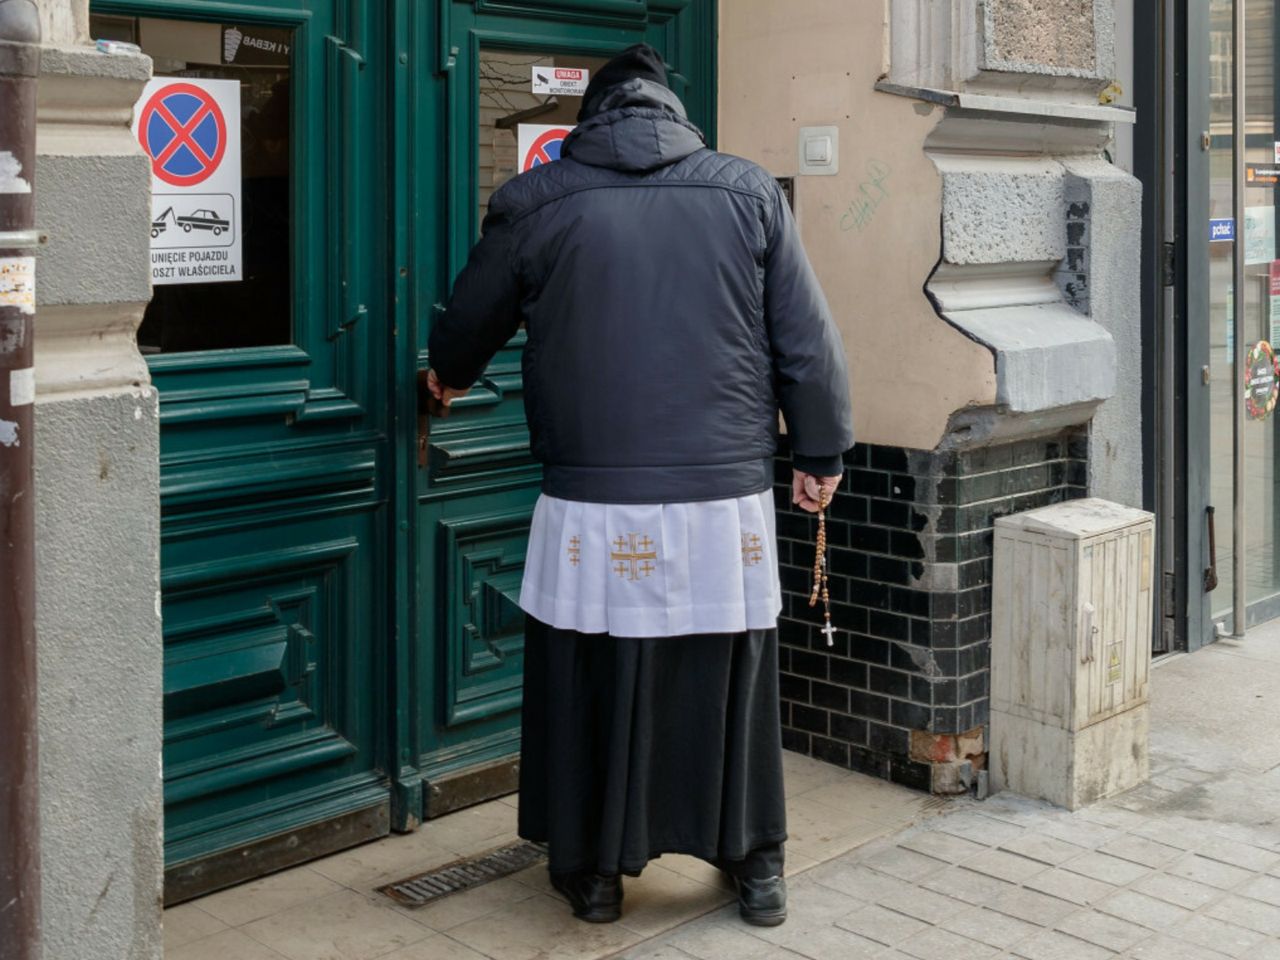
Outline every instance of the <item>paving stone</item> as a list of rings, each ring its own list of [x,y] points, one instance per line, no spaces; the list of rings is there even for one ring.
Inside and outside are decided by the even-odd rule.
[[[802,956],[811,960],[879,960],[893,956],[893,950],[834,925],[796,925],[790,917],[786,923],[774,929],[779,935],[768,937],[771,943],[793,952],[785,956]]]
[[[969,906],[965,902],[919,887],[913,887],[905,891],[896,891],[877,901],[879,905],[910,916],[936,926]]]
[[[1206,884],[1222,890],[1227,890],[1239,886],[1252,877],[1248,870],[1210,859],[1198,854],[1189,854],[1166,869],[1170,874]]]
[[[932,928],[907,940],[899,946],[899,952],[924,960],[986,960],[995,956],[997,950],[989,945],[969,939],[949,931],[937,928]]]
[[[868,866],[878,871],[903,880],[912,881],[919,880],[928,875],[946,868],[947,864],[942,861],[894,845],[867,858],[863,862]]]
[[[685,925],[666,938],[666,943],[702,960],[721,960],[725,957],[741,958],[741,960],[770,960],[778,956],[778,948],[775,944],[758,938],[746,932],[740,923],[731,920],[727,922],[701,922]]]
[[[1165,930],[1189,916],[1189,911],[1141,893],[1130,890],[1123,890],[1096,903],[1096,909],[1128,921],[1156,930]]]
[[[838,860],[813,869],[805,874],[805,879],[816,882],[865,904],[869,904],[892,892],[912,890],[913,886],[909,883],[876,871],[862,863],[849,863]]]
[[[928,929],[928,925],[916,919],[873,904],[838,921],[837,926],[870,940],[889,946],[895,946],[909,937]]]
[[[1190,832],[1182,825],[1158,819],[1144,819],[1144,822],[1131,830],[1133,834],[1184,850],[1193,850],[1203,832],[1203,828]]]
[[[789,883],[788,896],[789,918],[802,924],[825,925],[855,912],[865,906],[864,902],[819,883],[815,882],[805,876]],[[755,932],[759,935],[767,935],[769,928],[758,928]],[[736,917],[736,905],[733,909]]]
[[[1014,884],[959,868],[951,868],[933,877],[928,878],[923,884],[925,888],[965,902],[975,906],[985,904],[1017,888]]]
[[[1113,952],[1057,931],[1044,931],[1036,936],[1015,946],[1013,950],[1014,955],[1025,960],[1109,960],[1115,956]]]
[[[1001,850],[989,850],[965,862],[962,868],[1010,882],[1021,883],[1046,869],[1044,864]]]
[[[1003,845],[1000,849],[1052,866],[1060,865],[1087,852],[1085,848],[1048,835],[1036,832],[1028,832]]]
[[[1116,887],[1101,881],[1070,872],[1062,868],[1047,871],[1029,879],[1024,883],[1027,888],[1083,906],[1094,903],[1114,892]]]
[[[1133,889],[1173,904],[1193,910],[1198,909],[1223,895],[1219,889],[1191,880],[1162,873],[1151,875],[1137,882]]]
[[[1102,845],[1098,848],[1100,852],[1152,868],[1158,868],[1183,855],[1183,850],[1136,835],[1124,835]]]
[[[944,928],[973,940],[977,940],[999,949],[1005,949],[1038,933],[1040,928],[1031,923],[984,908],[976,908],[956,915],[943,924]]]
[[[1157,936],[1134,947],[1125,957],[1132,957],[1136,960],[1222,960],[1224,955],[1196,944],[1177,940],[1167,936]]]
[[[990,909],[1041,926],[1052,926],[1069,914],[1076,911],[1078,907],[1073,903],[1035,891],[1022,888],[1018,888],[998,897],[989,904]]]
[[[1251,951],[1266,939],[1262,934],[1204,915],[1194,915],[1167,933],[1174,938],[1199,945],[1233,957],[1252,957]]]
[[[1240,896],[1232,895],[1212,905],[1207,911],[1208,916],[1274,937],[1280,937],[1280,907]]]
[[[1150,822],[1151,818],[1117,807],[1114,801],[1084,808],[1076,812],[1075,816],[1080,819],[1116,828],[1125,831],[1134,831]]]
[[[953,864],[980,853],[989,848],[979,843],[941,831],[927,830],[902,840],[899,845],[909,850]]]
[[[1270,850],[1246,843],[1221,837],[1205,838],[1196,848],[1200,854],[1213,860],[1229,864],[1254,872],[1266,871],[1280,863],[1280,855]]]
[[[1118,952],[1125,950],[1150,936],[1149,931],[1144,927],[1094,910],[1072,914],[1057,925],[1058,930],[1101,947]]]
[[[1128,885],[1150,872],[1150,868],[1100,852],[1093,852],[1077,858],[1064,865],[1063,869],[1103,882],[1120,886]]]
[[[1261,876],[1247,882],[1239,888],[1238,893],[1249,898],[1280,906],[1280,879],[1273,876]]]
[[[1095,849],[1107,843],[1115,841],[1126,835],[1121,829],[1079,819],[1073,818],[1069,820],[1053,822],[1039,828],[1037,832],[1044,835],[1057,838],[1081,847]]]
[[[936,829],[990,847],[1012,842],[1024,833],[1024,828],[1007,822],[971,812],[945,816],[938,821]]]

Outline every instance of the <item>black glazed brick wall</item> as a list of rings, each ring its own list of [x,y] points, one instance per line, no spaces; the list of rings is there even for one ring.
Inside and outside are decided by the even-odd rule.
[[[844,478],[828,515],[833,621],[839,631],[831,648],[821,632],[821,609],[807,606],[817,520],[790,504],[791,461],[784,455],[777,459],[778,532],[784,607],[780,624],[784,746],[828,761],[926,790],[930,788],[930,767],[909,758],[911,730],[958,734],[987,724],[993,527],[995,518],[1085,495],[1087,437],[1075,432],[961,452],[932,453],[861,444],[846,456]]]

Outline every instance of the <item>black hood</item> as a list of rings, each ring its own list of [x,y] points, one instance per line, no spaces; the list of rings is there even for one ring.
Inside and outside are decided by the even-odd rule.
[[[648,80],[636,78],[614,85],[592,105],[593,110],[573,131],[563,144],[562,153],[581,163],[624,171],[643,172],[676,162],[705,147],[705,137],[686,117],[684,106],[674,92],[664,86]]]

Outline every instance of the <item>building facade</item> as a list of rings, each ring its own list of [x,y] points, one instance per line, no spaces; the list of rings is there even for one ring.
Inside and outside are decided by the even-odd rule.
[[[1150,506],[1144,483],[1143,192],[1127,160],[1135,111],[1118,104],[1130,54],[1116,43],[1131,14],[1107,0],[1064,3],[804,0],[441,0],[371,4],[350,0],[40,0],[46,35],[38,136],[37,211],[42,234],[37,345],[40,660],[46,954],[61,959],[159,956],[159,907],[397,830],[515,788],[523,628],[517,594],[538,476],[523,423],[518,336],[447,420],[419,420],[415,388],[433,315],[474,240],[490,191],[528,165],[552,161],[577,109],[575,82],[625,45],[646,39],[667,57],[672,84],[717,148],[755,159],[783,181],[849,351],[858,439],[831,514],[835,642],[828,646],[806,601],[814,522],[788,506],[786,453],[779,457],[784,723],[787,747],[923,789],[956,794],[972,787],[986,760],[992,523],[1005,514],[1085,494]]]

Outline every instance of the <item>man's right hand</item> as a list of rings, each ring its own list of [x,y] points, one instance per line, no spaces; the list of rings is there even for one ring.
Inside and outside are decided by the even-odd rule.
[[[427,371],[427,387],[432,396],[446,407],[451,405],[454,399],[465,396],[470,390],[459,390],[444,385],[439,379],[434,369]]]
[[[816,513],[825,505],[829,505],[836,489],[842,479],[842,475],[818,477],[797,469],[793,471],[793,502],[808,512]]]

